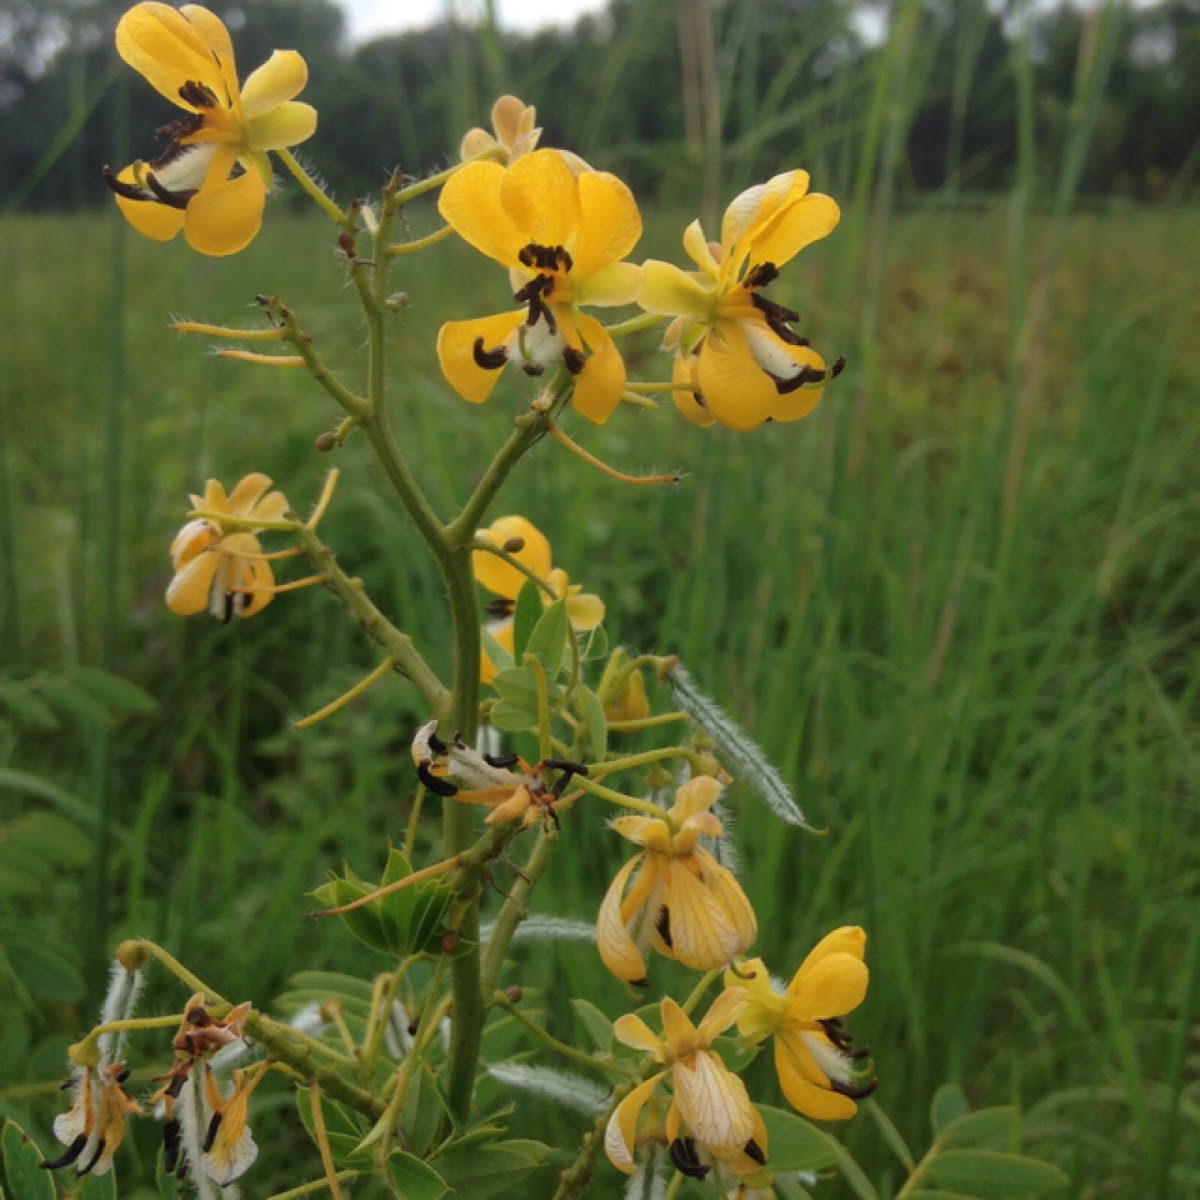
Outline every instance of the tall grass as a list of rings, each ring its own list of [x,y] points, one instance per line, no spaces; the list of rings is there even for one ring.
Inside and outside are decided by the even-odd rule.
[[[958,212],[954,190],[899,207],[907,119],[929,62],[919,3],[904,2],[876,79],[845,81],[860,157],[846,162],[822,130],[813,147],[814,185],[844,200],[842,228],[785,270],[777,296],[801,309],[814,345],[851,363],[808,422],[740,436],[685,427],[674,413],[620,413],[604,430],[572,429],[591,448],[624,467],[683,467],[681,487],[631,495],[544,443],[501,502],[543,524],[570,575],[607,598],[613,640],[677,653],[768,749],[827,838],[781,830],[755,795],[734,789],[736,836],[767,962],[780,971],[834,924],[859,921],[868,929],[871,994],[854,1024],[879,1061],[878,1106],[919,1153],[934,1088],[955,1079],[975,1102],[1021,1102],[1033,1140],[1071,1173],[1077,1195],[1194,1195],[1200,1179],[1195,1044],[1200,971],[1197,769],[1197,384],[1194,211],[1076,210],[1075,189],[1118,28],[1107,7],[1087,29],[1068,146],[1046,194],[1028,45],[1018,40],[1012,71],[1022,110],[1018,187],[980,211]],[[115,214],[101,218],[5,218],[0,313],[8,385],[0,421],[0,621],[10,661],[50,677],[77,662],[110,664],[151,691],[159,710],[105,732],[85,712],[58,734],[23,733],[8,755],[85,798],[102,814],[90,880],[63,876],[23,912],[57,938],[78,944],[91,990],[26,1012],[13,1083],[53,1079],[66,1040],[92,1009],[102,956],[118,937],[137,932],[166,942],[227,993],[268,1002],[297,968],[375,972],[380,962],[305,918],[303,894],[343,859],[369,874],[407,821],[407,738],[424,715],[399,683],[301,736],[287,722],[329,699],[368,664],[368,647],[321,593],[290,596],[244,627],[175,622],[161,605],[166,542],[203,479],[266,469],[302,508],[328,465],[311,440],[335,419],[304,376],[217,361],[166,329],[169,313],[242,324],[258,291],[282,294],[333,365],[353,373],[362,332],[323,225],[278,214],[247,252],[221,263],[121,236]],[[395,421],[438,508],[452,512],[511,419],[521,388],[506,383],[482,410],[447,396],[430,347],[438,322],[504,302],[504,280],[486,277],[465,307],[455,281],[479,267],[467,248],[445,244],[414,268],[391,381]],[[324,531],[389,615],[434,652],[445,632],[439,582],[354,441],[336,456],[345,478]],[[514,975],[570,1035],[570,996],[620,1003],[590,948],[524,948]],[[540,900],[557,912],[590,919],[621,851],[570,816]],[[883,1196],[904,1176],[869,1114],[848,1128],[849,1143]],[[650,217],[643,252],[673,258],[691,210]],[[749,145],[723,166],[731,175],[805,163],[765,164]],[[662,377],[649,340],[630,354],[631,377]],[[530,1133],[570,1123],[536,1104],[523,1111]],[[763,120],[804,118],[780,96],[763,98]],[[955,46],[966,105],[973,41]],[[718,85],[741,106],[737,59]]]

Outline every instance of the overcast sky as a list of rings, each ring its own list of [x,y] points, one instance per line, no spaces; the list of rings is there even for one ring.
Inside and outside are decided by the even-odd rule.
[[[347,13],[350,38],[355,43],[386,33],[429,26],[451,13],[467,18],[477,17],[484,6],[481,0],[338,0]],[[601,11],[605,0],[495,0],[501,27],[527,31],[551,25],[570,25],[581,13]]]

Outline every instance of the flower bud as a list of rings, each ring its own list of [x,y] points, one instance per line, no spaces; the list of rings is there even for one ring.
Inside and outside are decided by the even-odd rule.
[[[317,451],[324,453],[331,451],[337,446],[337,438],[335,432],[327,430],[318,435],[314,442],[314,446]]]
[[[128,939],[121,942],[116,949],[115,957],[126,970],[132,973],[142,969],[150,960],[151,954],[145,943],[138,939]]]

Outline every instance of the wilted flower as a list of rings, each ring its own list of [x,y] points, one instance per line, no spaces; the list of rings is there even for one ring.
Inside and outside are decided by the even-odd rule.
[[[205,610],[225,622],[233,616],[250,617],[261,611],[273,600],[274,576],[254,531],[221,523],[220,515],[261,520],[281,520],[289,508],[285,496],[279,491],[266,492],[272,482],[265,474],[253,473],[244,477],[227,497],[219,481],[209,479],[204,496],[191,495],[193,507],[219,515],[215,517],[199,517],[189,521],[176,536],[171,547],[175,575],[166,592],[167,605],[176,615],[189,616]]]
[[[176,9],[164,3],[141,3],[124,14],[115,30],[118,54],[164,96],[188,113],[156,131],[168,146],[154,162],[136,161],[115,175],[105,171],[122,213],[138,231],[155,240],[168,241],[182,229],[190,246],[206,255],[223,256],[245,248],[260,228],[266,193],[273,179],[268,152],[294,146],[313,135],[318,117],[312,106],[293,100],[307,82],[307,65],[294,50],[277,51],[239,87],[232,43],[224,23],[210,11],[195,4]]]
[[[207,1122],[203,1153],[203,1167],[206,1174],[223,1188],[244,1173],[255,1161],[258,1151],[248,1126],[248,1099],[269,1069],[269,1062],[264,1061],[252,1070],[233,1071],[233,1090],[227,1098],[221,1093],[210,1065],[205,1065],[204,1093]]]
[[[529,375],[540,375],[547,366],[563,364],[576,376],[572,403],[587,419],[603,424],[617,406],[626,386],[625,365],[609,333],[597,319],[581,311],[582,306],[617,306],[633,302],[640,288],[640,268],[622,261],[641,237],[642,223],[634,197],[625,184],[610,173],[577,171],[560,152],[546,149],[525,154],[507,169],[492,161],[470,162],[448,180],[439,197],[439,211],[450,226],[471,245],[508,268],[519,310],[473,320],[449,322],[439,332],[437,351],[445,379],[467,400],[478,403],[488,398],[505,363],[515,360]]]
[[[723,789],[717,779],[701,775],[679,788],[668,820],[632,815],[615,818],[612,828],[644,849],[619,870],[600,906],[597,923],[597,946],[606,967],[622,980],[635,981],[645,978],[644,952],[648,946],[697,970],[709,970],[725,964],[754,943],[757,931],[755,913],[734,875],[698,844],[700,836],[719,837],[724,833],[720,821],[710,810]]]
[[[60,1158],[41,1164],[48,1169],[56,1169],[74,1163],[77,1175],[104,1175],[111,1169],[113,1156],[123,1141],[127,1117],[140,1113],[140,1106],[128,1096],[122,1087],[129,1074],[123,1062],[111,1062],[98,1066],[76,1067],[73,1072],[72,1101],[68,1111],[57,1116],[53,1125],[55,1137],[68,1148]]]
[[[673,1085],[673,1098],[665,1120],[664,1133],[677,1166],[686,1174],[703,1175],[707,1170],[699,1163],[694,1149],[697,1143],[724,1165],[738,1173],[756,1170],[766,1162],[767,1134],[761,1117],[750,1101],[742,1081],[725,1067],[719,1055],[711,1049],[712,1041],[735,1021],[745,999],[738,989],[728,989],[717,997],[697,1027],[670,996],[660,1001],[663,1033],[659,1038],[638,1015],[624,1015],[613,1024],[614,1035],[625,1045],[646,1051],[667,1068],[633,1089],[614,1110],[605,1132],[605,1152],[616,1167],[627,1174],[634,1173],[638,1119],[654,1091],[669,1071]]]
[[[738,1029],[745,1041],[754,1045],[773,1034],[776,1068],[782,1090],[791,1105],[806,1116],[822,1120],[845,1120],[855,1115],[857,1101],[875,1089],[870,1066],[858,1067],[869,1051],[851,1049],[851,1038],[844,1032],[840,1018],[855,1010],[865,997],[869,974],[864,961],[866,934],[857,926],[838,928],[821,940],[806,958],[783,993],[777,992],[761,959],[747,960],[725,976],[726,986],[746,989],[746,1003],[738,1018]]]
[[[597,595],[582,593],[582,585],[572,584],[565,570],[552,567],[551,548],[545,536],[525,518],[518,516],[499,517],[490,527],[478,531],[476,537],[501,548],[521,542],[520,547],[509,552],[538,578],[547,584],[556,597],[565,601],[568,620],[575,632],[590,632],[604,620],[605,604]],[[501,598],[488,607],[495,620],[488,625],[488,632],[511,654],[513,647],[512,611],[516,598],[528,577],[510,563],[487,551],[474,551],[471,559],[477,582]],[[483,683],[491,683],[497,669],[485,649],[482,653],[481,676]],[[543,592],[542,601],[548,605],[553,601]]]
[[[739,194],[725,212],[719,245],[707,241],[697,220],[684,233],[683,246],[699,270],[685,271],[665,262],[650,260],[643,265],[643,287],[638,302],[646,311],[675,317],[664,335],[664,348],[675,352],[673,380],[696,389],[674,391],[674,401],[687,418],[704,427],[716,422],[736,430],[749,430],[768,420],[793,421],[808,415],[819,401],[823,384],[841,370],[841,359],[831,368],[790,325],[800,314],[765,298],[762,291],[779,274],[779,268],[807,245],[827,235],[839,221],[839,208],[829,196],[808,193],[809,174],[795,169]]]

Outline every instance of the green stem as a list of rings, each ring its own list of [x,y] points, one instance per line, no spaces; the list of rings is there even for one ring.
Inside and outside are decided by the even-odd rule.
[[[340,228],[352,233],[354,229],[353,215],[342,211],[336,204],[320,187],[288,149],[276,150],[277,155],[304,190],[314,201]]]
[[[570,786],[580,788],[590,794],[633,811],[657,818],[670,824],[669,814],[658,805],[628,796],[607,787],[581,775],[574,775]]]
[[[482,965],[482,986],[487,996],[494,992],[508,947],[519,924],[528,915],[525,901],[549,864],[552,847],[557,838],[557,833],[542,830],[528,859],[512,886],[506,899],[493,923]]]
[[[502,992],[494,994],[493,1003],[501,1008],[553,1050],[574,1062],[608,1074],[622,1075],[628,1077],[633,1072],[613,1062],[604,1062],[563,1042],[556,1038],[520,1011],[514,1003]]]

